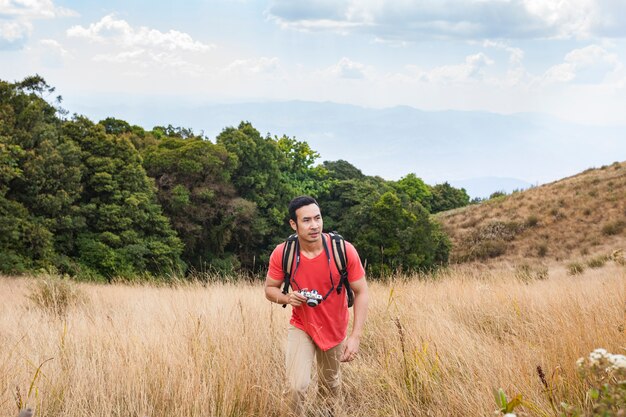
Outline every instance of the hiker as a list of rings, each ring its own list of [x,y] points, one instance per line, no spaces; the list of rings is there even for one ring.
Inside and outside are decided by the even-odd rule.
[[[322,233],[323,223],[319,205],[313,197],[301,196],[292,200],[289,205],[289,223],[296,233],[285,242],[277,246],[271,256],[265,287],[265,295],[268,300],[283,305],[291,304],[292,310],[286,350],[286,383],[284,396],[290,415],[303,416],[305,412],[305,395],[311,380],[311,371],[314,358],[317,364],[318,390],[317,405],[338,411],[342,401],[340,363],[353,361],[357,356],[368,307],[368,289],[365,277],[365,272],[356,249],[339,235]],[[353,304],[354,316],[352,330],[347,338],[349,315],[348,306]]]

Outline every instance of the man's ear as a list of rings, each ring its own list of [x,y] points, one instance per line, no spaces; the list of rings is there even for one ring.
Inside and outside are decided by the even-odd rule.
[[[289,220],[290,224],[290,225],[294,231],[297,231],[297,226],[296,222],[292,219]]]

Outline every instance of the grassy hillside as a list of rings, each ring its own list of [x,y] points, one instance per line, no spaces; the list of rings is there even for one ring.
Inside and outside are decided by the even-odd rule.
[[[77,284],[66,281],[0,277],[0,415],[10,417],[26,405],[36,408],[36,416],[92,417],[195,416],[284,416],[279,394],[284,386],[284,348],[290,311],[264,300],[262,284],[185,284],[171,287]],[[439,274],[437,279],[419,280],[404,276],[387,284],[372,282],[370,310],[358,359],[343,366],[347,415],[408,417],[493,416],[496,408],[492,390],[502,388],[510,398],[521,394],[526,406],[515,410],[518,416],[556,417],[560,401],[590,410],[585,394],[593,380],[581,380],[576,371],[576,360],[600,346],[614,353],[624,353],[624,306],[626,268],[612,263],[575,278],[561,272],[550,273],[549,279],[523,282],[509,271],[450,270]],[[545,379],[537,374],[540,365]]]
[[[495,259],[516,264],[525,263],[549,265],[560,263],[573,268],[575,263],[583,267],[599,267],[610,257],[622,258],[622,252],[626,245],[626,162],[616,162],[611,165],[585,171],[577,175],[535,188],[486,201],[480,204],[442,213],[436,216],[454,241],[451,262],[486,261]]]

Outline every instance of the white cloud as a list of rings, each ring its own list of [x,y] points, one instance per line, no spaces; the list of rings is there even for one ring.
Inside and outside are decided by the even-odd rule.
[[[602,83],[616,79],[620,82],[620,76],[624,71],[624,67],[618,56],[597,45],[591,45],[586,47],[573,50],[565,56],[564,62],[553,66],[548,69],[539,80],[540,84],[565,83],[573,81],[580,78],[581,73],[586,71],[588,79],[595,83]]]
[[[477,53],[466,57],[463,63],[435,67],[426,71],[414,66],[407,67],[413,74],[413,78],[423,82],[437,84],[461,83],[479,80],[484,78],[484,69],[488,66],[493,65],[494,61],[486,55],[482,53]]]
[[[378,39],[401,41],[414,41],[426,39],[439,39],[530,38],[534,39],[555,38],[584,38],[608,35],[622,37],[626,36],[626,27],[623,23],[626,16],[626,2],[615,0],[440,0],[400,0],[394,1],[372,0],[340,0],[333,2],[326,0],[274,0],[267,11],[268,17],[282,27],[308,31],[318,31],[361,32],[368,33]]]
[[[49,0],[0,0],[0,15],[11,17],[20,17],[30,19],[40,19],[60,17],[75,16],[78,14],[74,11],[66,8],[55,6],[53,2]]]
[[[70,55],[69,53],[58,41],[50,39],[45,39],[40,41],[40,44],[49,51],[56,53],[62,57],[66,57]]]
[[[355,29],[366,25],[365,24],[357,22],[340,21],[328,19],[311,19],[296,21],[290,21],[277,18],[272,18],[284,29],[294,29],[307,32],[322,31],[331,31],[346,35]]]
[[[128,63],[145,69],[152,68],[156,65],[176,69],[191,74],[200,74],[203,70],[202,66],[192,62],[195,56],[213,49],[215,45],[203,43],[192,38],[189,34],[174,30],[164,32],[143,26],[136,28],[130,25],[127,21],[117,18],[112,14],[103,17],[101,20],[86,27],[78,25],[70,28],[66,32],[68,37],[73,38],[85,39],[101,46],[101,52],[94,55],[93,59],[98,62],[105,62],[113,64]]]
[[[170,29],[167,33],[145,27],[134,28],[126,21],[116,19],[114,15],[107,15],[98,22],[90,24],[87,28],[79,25],[74,26],[67,30],[67,35],[71,37],[84,38],[95,42],[112,43],[125,48],[141,47],[154,48],[171,51],[178,50],[198,52],[206,51],[211,49],[215,46],[193,40],[189,34]]]
[[[558,0],[523,0],[524,6],[528,11],[546,24],[547,26],[555,28],[556,31],[555,36],[564,38],[579,37],[588,37],[600,12],[598,2],[594,0],[570,0],[566,1]]]
[[[483,45],[486,48],[493,48],[503,50],[509,53],[509,60],[510,64],[517,65],[521,65],[524,57],[524,52],[521,48],[512,47],[505,43],[501,41],[484,40]]]
[[[0,39],[10,43],[16,42],[26,38],[32,31],[32,23],[25,21],[6,21],[0,20]]]
[[[345,57],[343,57],[338,63],[332,66],[324,71],[325,73],[335,77],[347,79],[361,79],[366,78],[367,69],[365,65],[351,60]]]
[[[51,0],[0,0],[0,50],[4,47],[19,48],[26,42],[31,35],[34,27],[33,21],[40,19],[49,19],[61,17],[76,16],[77,13],[69,9],[55,6]]]

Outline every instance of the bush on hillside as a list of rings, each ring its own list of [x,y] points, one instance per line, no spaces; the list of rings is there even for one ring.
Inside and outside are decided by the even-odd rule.
[[[579,262],[572,262],[567,265],[567,270],[569,275],[579,275],[583,273],[585,269],[585,265]]]
[[[515,237],[525,229],[524,225],[514,222],[492,221],[469,233],[460,246],[458,253],[458,260],[462,262],[474,260],[484,260],[497,257],[504,254],[508,246],[508,242],[512,241]]]
[[[610,222],[605,224],[602,228],[602,234],[606,235],[607,236],[611,236],[619,234],[623,231],[626,226],[626,222],[622,220],[615,220],[617,221]]]
[[[600,268],[604,266],[609,259],[610,261],[610,256],[605,255],[601,255],[590,259],[586,262],[586,263],[588,267],[593,268]]]
[[[528,216],[524,224],[525,227],[529,228],[537,226],[539,223],[539,217],[533,214]]]

